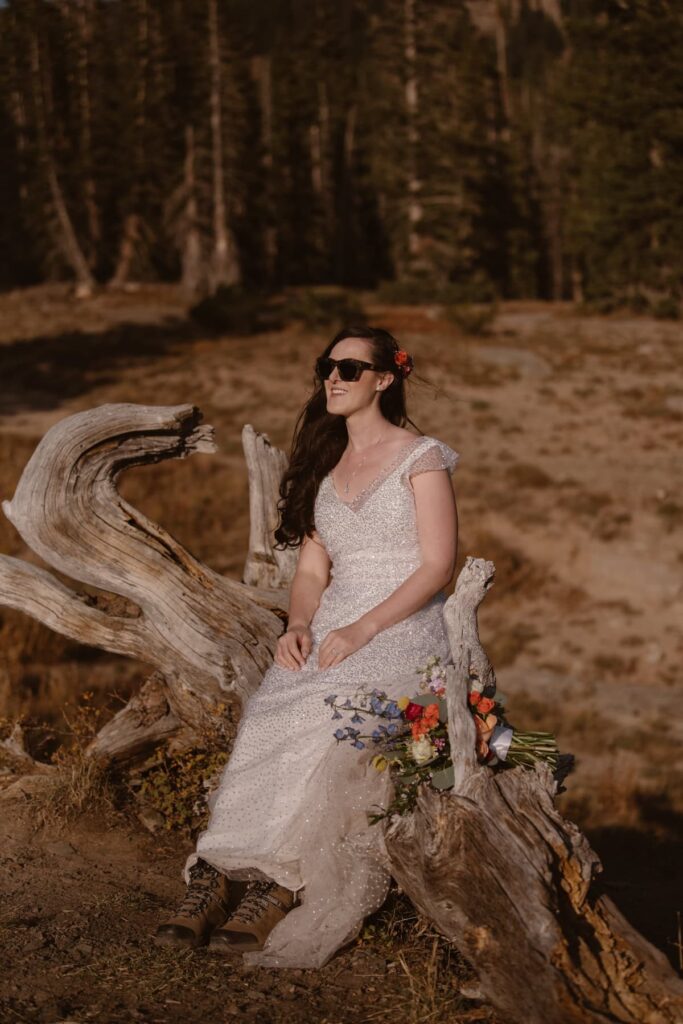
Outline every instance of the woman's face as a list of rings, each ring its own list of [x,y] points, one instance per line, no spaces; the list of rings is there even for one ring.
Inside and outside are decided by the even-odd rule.
[[[348,416],[352,413],[371,404],[380,397],[381,391],[391,384],[394,375],[389,372],[363,370],[358,381],[342,381],[338,369],[335,365],[330,376],[324,383],[327,400],[327,411],[332,414]],[[335,344],[329,354],[332,359],[339,360],[346,358],[359,359],[370,363],[374,362],[371,344],[363,338],[344,338]]]

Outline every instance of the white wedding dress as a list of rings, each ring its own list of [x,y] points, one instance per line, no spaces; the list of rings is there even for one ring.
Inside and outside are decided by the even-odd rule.
[[[243,880],[266,877],[301,894],[301,902],[272,931],[262,951],[243,954],[247,962],[272,967],[320,968],[338,949],[358,934],[364,918],[382,905],[390,885],[380,824],[368,825],[367,811],[388,804],[392,787],[387,772],[379,773],[369,764],[374,752],[371,740],[362,751],[334,740],[334,729],[350,721],[332,721],[332,709],[323,700],[335,693],[340,703],[360,690],[383,689],[393,697],[415,694],[419,683],[417,671],[433,653],[446,663],[450,658],[442,611],[445,595],[440,592],[418,611],[382,632],[334,668],[318,669],[318,646],[330,630],[348,625],[390,595],[421,563],[410,477],[425,470],[454,469],[460,455],[435,437],[417,436],[406,443],[375,480],[349,503],[340,500],[330,474],[322,480],[315,502],[314,523],[332,562],[331,578],[311,623],[313,648],[303,668],[294,671],[273,664],[265,674],[259,690],[247,701],[228,764],[210,801],[211,817],[184,869],[184,878],[189,881],[189,868],[199,856],[230,877]],[[378,721],[370,716],[360,731],[370,733]]]

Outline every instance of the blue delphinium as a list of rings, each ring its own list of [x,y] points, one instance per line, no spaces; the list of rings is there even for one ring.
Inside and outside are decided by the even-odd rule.
[[[382,716],[384,712],[384,703],[381,698],[373,694],[370,700],[370,707],[373,714]]]

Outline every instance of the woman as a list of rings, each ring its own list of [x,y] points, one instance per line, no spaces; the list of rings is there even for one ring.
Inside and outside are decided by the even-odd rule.
[[[278,967],[319,967],[359,932],[364,917],[382,905],[390,883],[380,825],[368,826],[368,810],[389,800],[391,781],[370,766],[371,752],[335,742],[327,697],[334,693],[340,701],[376,687],[395,697],[415,691],[418,669],[432,653],[450,661],[442,611],[444,592],[454,572],[457,549],[457,509],[449,475],[460,456],[443,442],[406,430],[405,382],[414,362],[387,331],[377,328],[347,328],[336,335],[316,363],[317,384],[297,423],[289,466],[281,484],[280,521],[275,537],[280,546],[301,546],[291,590],[288,627],[278,641],[274,661],[256,694],[247,702],[229,762],[211,802],[211,817],[184,869],[188,892],[175,917],[161,925],[155,938],[164,944],[209,944],[217,950],[244,952],[247,962]],[[237,891],[234,880],[253,882],[232,915]]]

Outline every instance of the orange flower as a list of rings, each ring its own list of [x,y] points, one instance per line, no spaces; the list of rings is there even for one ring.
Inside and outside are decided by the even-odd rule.
[[[495,702],[492,698],[484,697],[478,702],[477,711],[481,713],[486,714],[492,710],[495,706]]]
[[[438,723],[439,717],[439,709],[438,704],[434,703],[427,706],[424,713],[423,720],[428,723],[430,729],[435,727]]]
[[[474,706],[478,705],[482,695],[479,691],[471,691],[468,696],[468,698],[470,705]]]

